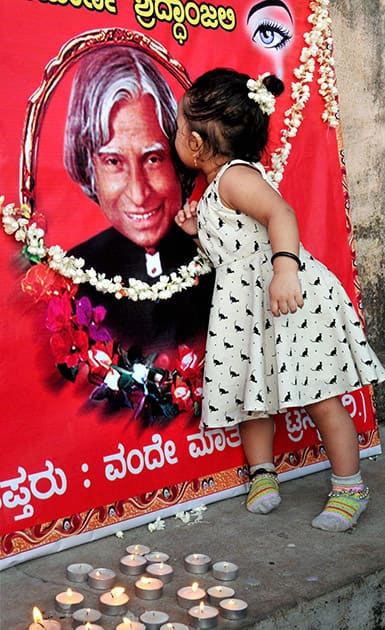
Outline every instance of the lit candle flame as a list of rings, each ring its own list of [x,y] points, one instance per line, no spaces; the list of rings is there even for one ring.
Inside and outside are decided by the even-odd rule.
[[[110,592],[112,598],[119,597],[125,592],[125,588],[123,587],[114,587]]]
[[[95,576],[98,578],[101,576],[101,572],[98,570],[96,570]]]
[[[199,586],[198,582],[195,582],[193,583],[191,588],[193,592],[196,592]]]
[[[35,623],[40,623],[40,625],[43,621],[43,618],[41,612],[39,608],[35,606],[34,608],[33,606],[33,619]]]
[[[203,613],[204,609],[204,601],[201,601],[199,606],[200,612],[201,613]]]
[[[161,561],[159,566],[160,570],[162,570],[164,566],[164,563],[162,562]]]
[[[122,621],[124,625],[125,625],[129,628],[133,627],[132,626],[132,624],[131,620],[125,617],[123,617]]]
[[[141,580],[142,584],[146,585],[150,585],[152,581],[152,578],[147,577],[143,576],[142,575]]]
[[[71,588],[68,588],[66,592],[66,594],[68,598],[72,598],[73,592]]]
[[[87,630],[91,630],[92,626],[90,622],[86,622],[85,626],[86,630],[89,629]]]

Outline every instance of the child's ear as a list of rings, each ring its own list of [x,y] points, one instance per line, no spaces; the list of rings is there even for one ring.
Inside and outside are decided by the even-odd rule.
[[[203,147],[204,143],[202,138],[198,132],[194,131],[191,132],[190,141],[190,147],[192,151],[198,153]]]

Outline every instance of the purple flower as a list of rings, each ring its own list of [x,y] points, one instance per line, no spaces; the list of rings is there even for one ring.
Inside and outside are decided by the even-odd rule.
[[[106,309],[102,306],[93,307],[88,297],[85,296],[80,299],[75,301],[76,307],[76,321],[78,325],[87,328],[89,336],[93,341],[107,342],[111,341],[111,336],[107,329],[102,324],[103,321],[106,315]]]

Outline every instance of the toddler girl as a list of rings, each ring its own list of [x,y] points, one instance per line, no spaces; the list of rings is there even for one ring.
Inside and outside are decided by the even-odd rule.
[[[234,70],[218,68],[207,72],[195,81],[179,103],[175,147],[185,165],[203,171],[208,185],[199,203],[186,204],[175,218],[179,226],[198,240],[217,271],[206,346],[202,424],[207,427],[239,425],[243,447],[250,471],[250,486],[246,506],[253,513],[268,513],[280,503],[278,481],[273,462],[274,415],[291,407],[304,407],[320,432],[332,469],[332,487],[325,508],[311,523],[315,527],[330,531],[344,531],[352,527],[368,505],[369,491],[362,480],[359,468],[359,449],[354,423],[340,401],[339,395],[385,380],[385,370],[368,344],[353,305],[336,277],[300,245],[295,214],[271,183],[260,161],[268,139],[269,116],[274,110],[275,97],[283,91],[283,83],[267,73],[256,80]]]

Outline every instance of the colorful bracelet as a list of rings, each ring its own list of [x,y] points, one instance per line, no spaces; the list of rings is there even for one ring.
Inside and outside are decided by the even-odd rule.
[[[301,262],[299,257],[295,254],[291,252],[283,251],[279,251],[275,253],[274,253],[271,258],[271,262],[273,265],[273,261],[278,257],[287,257],[292,259],[295,260],[299,269],[301,266]]]

